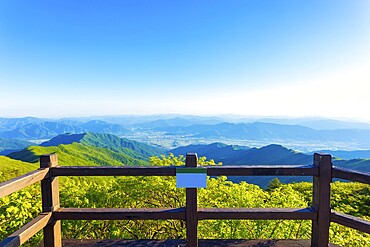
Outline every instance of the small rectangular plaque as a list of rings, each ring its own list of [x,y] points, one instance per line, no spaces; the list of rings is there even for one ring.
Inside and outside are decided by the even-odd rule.
[[[176,168],[176,184],[177,188],[206,188],[206,184],[207,170],[206,168]]]

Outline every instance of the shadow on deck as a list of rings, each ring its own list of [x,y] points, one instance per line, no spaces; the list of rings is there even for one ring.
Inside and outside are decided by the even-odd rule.
[[[63,240],[63,247],[86,247],[90,246],[95,247],[111,247],[118,246],[141,247],[186,247],[186,240],[113,240],[107,239],[109,240]],[[311,240],[199,240],[198,247],[307,247],[311,246]],[[329,244],[330,247],[337,247],[339,245]]]

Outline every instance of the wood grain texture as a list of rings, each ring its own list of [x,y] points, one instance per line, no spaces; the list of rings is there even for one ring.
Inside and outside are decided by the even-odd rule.
[[[328,246],[329,240],[330,215],[331,211],[330,206],[330,196],[332,176],[332,159],[331,155],[327,154],[322,154],[314,153],[314,166],[317,166],[319,168],[319,172],[318,176],[313,176],[313,204],[312,206],[315,211],[317,211],[317,219],[312,221],[312,236],[311,243],[312,247],[319,247]]]
[[[10,247],[19,246],[26,242],[29,239],[34,235],[45,227],[49,222],[51,218],[52,214],[53,213],[41,213],[41,214],[31,221],[15,232],[2,241],[0,244],[1,247]]]
[[[370,173],[360,172],[337,167],[334,167],[332,171],[332,177],[334,178],[338,178],[352,181],[356,182],[367,183],[365,184],[370,184]]]
[[[56,210],[53,215],[56,220],[157,220],[174,219],[185,220],[185,208],[134,208],[130,209],[124,208],[61,208]]]
[[[107,167],[90,166],[71,166],[67,167],[53,167],[51,170],[51,176],[176,176],[176,168],[185,167],[183,166],[153,167],[137,166],[128,167],[124,166]],[[269,176],[267,175],[276,176],[318,176],[318,169],[317,167],[301,165],[293,166],[256,166],[246,165],[244,166],[206,166],[208,176],[218,176],[222,175],[231,176]]]
[[[0,184],[0,198],[4,197],[12,193],[29,186],[40,181],[44,179],[48,176],[49,168],[42,168],[40,169],[39,169],[23,175],[1,183]]]
[[[143,166],[133,166],[129,167],[123,166],[114,166],[110,167],[102,166],[71,166],[67,167],[56,167],[51,169],[52,176],[176,176],[176,166],[161,167],[149,166],[151,167]]]
[[[185,208],[135,208],[131,209],[121,208],[60,208],[54,212],[54,218],[57,220],[140,220],[163,219],[172,219],[185,220]],[[311,220],[317,218],[317,212],[313,212],[311,208],[199,208],[196,214],[196,218],[200,220],[209,219],[266,219],[270,220],[277,219],[300,220]]]
[[[49,176],[41,181],[42,205],[43,212],[53,212],[60,207],[59,198],[59,181],[58,177]],[[43,233],[44,237],[43,242],[45,247],[62,247],[61,236],[61,222],[57,220],[53,220],[43,228]],[[48,167],[50,168],[58,166],[58,159],[56,154],[50,154],[46,155],[42,155],[40,158],[40,167],[44,168]]]
[[[357,230],[370,234],[370,222],[360,218],[353,216],[337,212],[333,211],[331,213],[331,221]]]
[[[280,165],[268,165],[264,166],[248,165],[240,165],[236,166],[207,166],[207,175],[212,176],[218,176],[222,175],[229,176],[318,176],[318,168],[313,166],[301,165],[286,165],[288,166]]]
[[[198,233],[197,229],[198,225],[197,204],[197,188],[186,188],[186,211],[185,215],[186,219],[186,246],[191,247],[197,247],[198,245]],[[188,168],[195,167],[197,167],[197,161],[198,163],[197,154],[192,153],[188,153],[186,156],[186,162],[185,166]]]
[[[267,220],[276,220],[280,219],[293,220],[312,220],[317,218],[317,213],[310,208],[198,208],[198,220],[211,219],[238,219]]]

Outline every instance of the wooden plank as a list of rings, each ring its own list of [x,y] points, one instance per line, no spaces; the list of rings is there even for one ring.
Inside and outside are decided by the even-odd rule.
[[[42,205],[43,212],[52,212],[60,207],[59,198],[59,182],[58,177],[49,176],[45,179],[41,181]],[[61,236],[61,222],[57,220],[52,220],[48,225],[44,227],[43,232],[44,237],[43,242],[45,247],[62,247]],[[58,166],[58,159],[56,154],[49,154],[40,156],[40,168],[50,168]]]
[[[54,218],[57,220],[124,220],[122,219],[131,220],[167,219],[174,219],[185,220],[185,208],[135,208],[131,209],[121,208],[61,208],[54,212]],[[198,220],[211,219],[259,219],[274,220],[278,219],[301,220],[312,220],[317,218],[317,213],[310,208],[229,208],[203,208],[198,209],[197,216]]]
[[[71,166],[69,167],[55,167],[51,169],[52,176],[176,176],[176,167],[172,166],[164,167],[159,167],[149,166],[151,167],[143,166],[130,166],[132,167],[118,166],[107,167],[101,166]]]
[[[222,175],[229,176],[318,176],[318,168],[313,166],[301,165],[291,165],[287,166],[281,165],[259,166],[253,165],[241,165],[243,166],[237,165],[239,166],[207,166],[207,175],[212,176],[218,176]]]
[[[130,209],[124,208],[61,208],[56,210],[53,215],[56,220],[155,220],[174,219],[185,220],[185,208],[134,208]]]
[[[314,153],[314,165],[319,168],[319,175],[313,177],[313,208],[317,213],[317,219],[312,221],[312,234],[311,243],[312,247],[317,247],[328,246],[329,240],[330,214],[331,211],[330,206],[330,187],[332,179],[332,159],[331,155],[327,154],[322,154]]]
[[[41,214],[18,230],[9,236],[1,242],[0,241],[0,246],[3,247],[8,247],[19,246],[21,245],[46,226],[49,222],[51,218],[52,213],[41,213]]]
[[[360,218],[353,216],[337,212],[333,211],[331,213],[331,221],[357,230],[370,234],[370,222]]]
[[[186,246],[193,247],[197,247],[198,245],[198,234],[197,229],[198,225],[197,208],[197,188],[187,188],[186,191],[186,214],[185,212],[186,220]],[[186,167],[189,168],[193,167],[197,167],[198,158],[196,153],[188,153],[186,156]]]
[[[367,183],[365,184],[370,184],[370,173],[360,172],[337,167],[334,167],[332,171],[332,177],[334,178],[338,178],[352,181],[356,182]]]
[[[198,208],[198,220],[221,219],[236,219],[240,220],[244,219],[259,220],[276,220],[280,219],[293,220],[312,220],[317,218],[317,213],[310,208]]]
[[[130,167],[122,166],[107,167],[95,166],[72,166],[68,167],[55,167],[51,169],[52,176],[176,176],[176,169],[180,166],[156,167],[134,166]],[[311,166],[304,166],[300,165],[294,166],[256,166],[246,165],[244,166],[207,166],[207,175],[212,176],[218,176],[222,175],[231,176],[318,176],[318,168]]]
[[[48,176],[49,169],[47,168],[42,168],[23,175],[4,182],[0,184],[0,198],[4,197],[12,193],[29,186],[42,180]]]

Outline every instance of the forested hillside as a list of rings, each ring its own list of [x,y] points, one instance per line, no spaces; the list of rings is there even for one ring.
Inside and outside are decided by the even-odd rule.
[[[32,164],[25,162],[24,162],[17,160],[12,159],[4,156],[0,156],[0,182],[2,182],[18,176],[37,169],[39,168],[39,164]]]
[[[221,162],[225,165],[263,165],[300,164],[312,164],[312,155],[306,155],[284,147],[280,145],[273,144],[259,148],[250,148],[241,146],[227,145],[220,143],[213,143],[215,144],[203,145],[191,145],[184,147],[180,147],[169,151],[169,153],[173,153],[176,155],[185,155],[189,152],[197,152],[199,156],[205,156],[213,159],[217,162]]]
[[[57,152],[60,165],[77,166],[110,166],[133,165],[184,165],[184,153],[189,152],[198,152],[200,156],[207,154],[217,162],[221,160],[236,164],[299,164],[312,162],[312,156],[299,153],[278,145],[271,145],[257,149],[239,146],[233,146],[217,143],[209,145],[191,146],[177,149],[178,155],[160,155],[164,150],[141,143],[122,138],[109,134],[85,133],[81,134],[66,134],[60,135],[38,146],[31,146],[21,151],[12,153],[8,157],[0,156],[0,182],[38,168],[39,155]],[[60,198],[62,207],[122,207],[126,208],[155,207],[183,207],[185,203],[184,189],[176,189],[175,177],[111,177],[60,177]],[[255,183],[263,178],[263,187],[246,183],[246,177],[219,177],[207,179],[207,189],[199,189],[199,207],[283,207],[294,208],[310,206],[312,201],[312,183],[301,183],[285,184],[274,179],[267,187],[268,181],[273,177],[248,177]],[[185,238],[184,221],[63,221],[63,238],[139,238],[144,239]],[[310,221],[252,221],[217,220],[213,221],[200,221],[199,226],[199,238],[242,238],[253,239],[264,238],[268,239],[275,238],[310,238],[311,226]],[[0,225],[0,239],[4,238],[33,218],[41,211],[41,201],[39,185],[37,184],[1,199],[0,200]],[[370,220],[370,187],[364,184],[335,182],[332,186],[332,209],[347,213]],[[332,223],[330,235],[331,242],[346,246],[365,246],[370,240],[369,235]],[[199,157],[200,165],[215,165],[213,159],[206,161],[205,157]],[[354,164],[365,169],[367,160],[357,160]],[[29,245],[33,246],[41,239],[39,234],[30,241]],[[349,161],[337,160],[344,166],[349,165]],[[293,177],[282,177],[287,181]]]
[[[83,177],[63,177],[60,182],[61,207],[120,207],[124,208],[159,207],[183,207],[185,203],[185,190],[176,188],[175,177],[103,177],[99,179]],[[292,208],[305,207],[311,205],[312,192],[312,184],[308,183],[285,184],[273,183],[268,190],[264,190],[257,186],[243,182],[239,184],[226,181],[225,176],[207,180],[207,189],[200,189],[198,195],[199,207],[282,207]],[[150,239],[185,238],[184,221],[62,221],[62,238],[95,238]],[[310,238],[311,226],[311,221],[286,221],[278,220],[274,221],[250,220],[211,220],[199,222],[199,238],[254,239],[281,239]],[[0,199],[0,226],[0,239],[4,238],[37,215],[41,209],[41,202],[39,185],[35,185],[4,198]],[[332,186],[332,208],[337,211],[348,213],[370,220],[368,200],[370,200],[370,187],[363,184],[334,182]],[[330,233],[330,241],[345,246],[361,247],[366,246],[370,241],[369,235],[332,223]],[[171,156],[151,158],[151,165],[184,165],[184,158]],[[37,165],[15,161],[11,166],[28,166]],[[40,233],[30,241],[29,245],[34,246],[40,239]],[[12,161],[8,158],[0,159],[0,168]],[[209,165],[213,163],[200,158],[200,163]],[[26,170],[19,170],[20,174]],[[72,145],[82,145],[76,143]]]
[[[152,156],[160,155],[162,150],[145,144],[121,138],[108,134],[84,133],[86,134],[66,134],[58,136],[44,143],[40,146],[31,146],[21,151],[9,154],[8,157],[27,162],[37,162],[40,155],[50,153],[57,153],[60,161],[60,165],[76,166],[83,165],[85,166],[90,165],[115,166],[128,165],[144,165],[149,164],[149,158]]]

